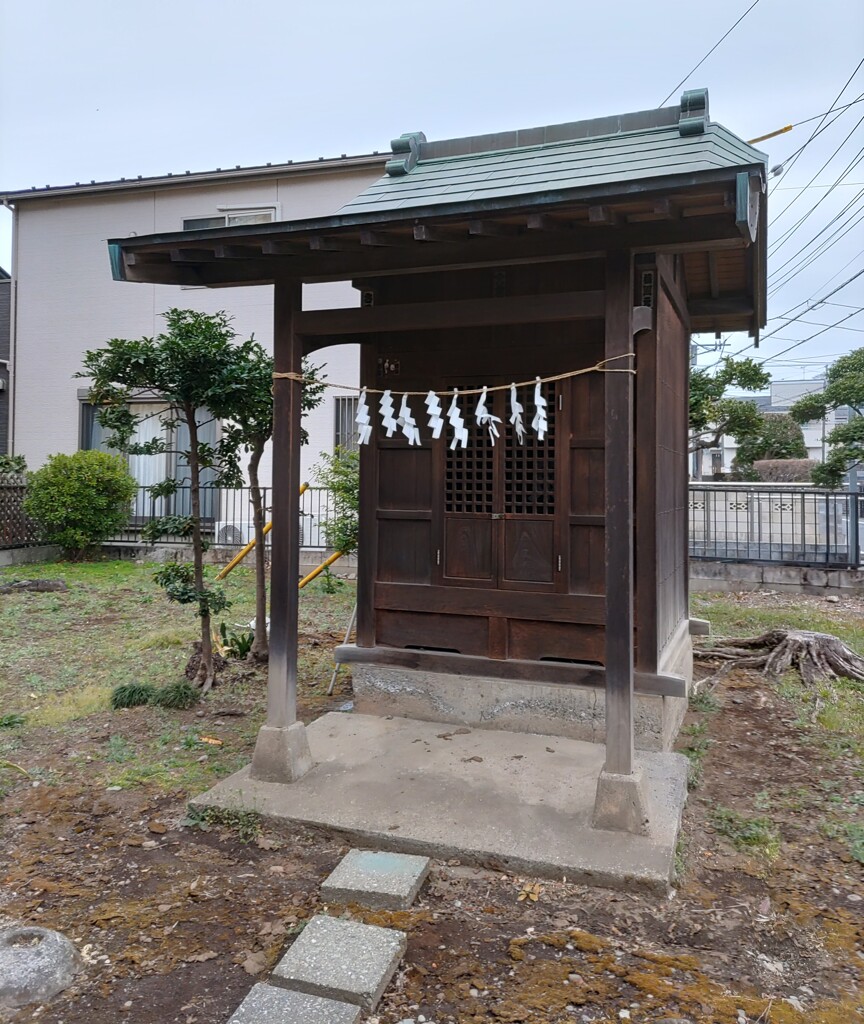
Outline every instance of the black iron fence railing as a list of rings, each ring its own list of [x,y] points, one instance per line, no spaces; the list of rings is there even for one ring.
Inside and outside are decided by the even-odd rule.
[[[864,514],[864,494],[825,490],[806,485],[693,483],[689,487],[689,549],[691,558],[740,562],[754,562],[829,568],[857,567],[860,563],[861,518]]]
[[[689,489],[689,552],[692,559],[766,563],[829,568],[858,567],[862,562],[861,542],[864,537],[864,493],[820,489],[798,484],[742,484],[692,482]],[[253,514],[249,488],[230,489],[203,488],[201,500],[205,538],[211,545],[237,550],[253,538]],[[109,544],[145,544],[140,531],[151,520],[163,516],[188,514],[191,508],[189,487],[181,487],[174,495],[154,499],[146,487],[139,487],[127,527],[110,538]],[[39,534],[20,509],[26,488],[23,479],[0,478],[0,549],[39,544]],[[326,548],[324,525],[332,514],[332,499],[327,488],[313,487],[300,496],[301,543],[304,548]],[[188,537],[163,536],[158,543],[186,544]],[[264,488],[263,498],[268,520],[272,498],[270,488]]]
[[[226,489],[206,487],[201,492],[202,524],[205,538],[211,546],[238,549],[254,538],[253,509],[250,488]],[[140,487],[133,502],[132,514],[126,528],[113,536],[108,543],[131,544],[143,543],[141,530],[152,519],[174,515],[188,515],[191,509],[190,487],[182,487],[174,494],[164,498],[154,498],[146,487]],[[305,491],[299,498],[301,517],[301,546],[309,548],[326,548],[323,525],[331,513],[330,492],[325,488],[314,487]],[[165,535],[159,538],[159,544],[189,544],[188,537]],[[265,521],[269,521],[272,500],[270,488],[261,488],[265,510]],[[265,542],[269,547],[269,535]]]

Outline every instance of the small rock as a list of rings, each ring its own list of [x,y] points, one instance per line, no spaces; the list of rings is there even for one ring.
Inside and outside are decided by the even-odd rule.
[[[38,1002],[46,1002],[71,984],[81,965],[81,959],[75,946],[59,932],[33,926],[17,926],[0,930],[0,1007],[12,1008]]]
[[[830,595],[825,598],[826,602],[834,604],[840,603],[840,598],[835,595]]]
[[[848,901],[857,903],[862,901],[862,897],[855,893],[851,893],[846,896]]]
[[[469,994],[472,998],[476,998],[479,997],[479,990],[475,988],[471,988],[469,992]]]
[[[202,710],[198,710],[196,713],[196,717],[201,718],[205,717],[205,712]]]

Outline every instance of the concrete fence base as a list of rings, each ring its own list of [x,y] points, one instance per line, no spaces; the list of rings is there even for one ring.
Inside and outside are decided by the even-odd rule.
[[[850,596],[864,594],[864,569],[826,569],[781,565],[765,565],[730,562],[691,560],[690,565],[690,589],[694,592],[734,592],[758,590],[768,588],[775,590],[820,595],[834,594]]]

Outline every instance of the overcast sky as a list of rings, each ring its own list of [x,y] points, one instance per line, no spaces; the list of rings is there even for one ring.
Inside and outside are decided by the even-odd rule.
[[[438,0],[425,4],[401,0],[156,0],[141,5],[102,0],[46,0],[35,6],[0,0],[0,190],[284,161],[386,150],[393,136],[420,129],[431,139],[554,123],[658,106],[673,88],[672,104],[681,96],[676,85],[748,8],[752,0],[697,5],[679,0],[590,4],[573,0]],[[747,140],[828,110],[864,53],[864,4],[842,0],[761,0],[689,80],[685,88],[709,87],[711,116]],[[770,196],[771,243],[783,242],[769,264],[776,285],[823,241],[832,245],[769,297],[769,316],[793,315],[864,267],[864,223],[839,236],[864,209],[864,102],[844,111],[810,143]],[[821,306],[793,324],[773,318],[765,333],[780,328],[758,351],[778,378],[813,377],[832,356],[864,344],[864,274]],[[763,145],[772,167],[788,159],[821,123],[817,119]],[[10,215],[0,209],[0,265],[10,268]],[[849,102],[864,95],[864,66],[837,102]],[[850,319],[782,356],[780,351],[848,315]],[[825,198],[786,241],[782,234]],[[747,346],[747,337],[732,336],[727,352]],[[699,361],[706,366],[718,357],[707,352]]]

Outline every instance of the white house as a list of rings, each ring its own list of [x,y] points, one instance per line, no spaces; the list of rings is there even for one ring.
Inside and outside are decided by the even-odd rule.
[[[174,306],[208,312],[227,310],[241,339],[252,334],[269,349],[272,343],[272,287],[205,288],[123,283],[112,280],[106,239],[223,225],[290,220],[332,214],[382,175],[386,155],[375,154],[314,161],[69,185],[0,193],[0,199],[14,217],[13,231],[9,451],[26,457],[30,469],[38,468],[50,454],[99,445],[99,427],[88,404],[86,381],[76,378],[85,350],[98,347],[113,337],[155,336],[162,327],[161,313]],[[308,479],[322,451],[330,451],[353,420],[351,393],[326,390],[323,404],[306,419],[311,442],[303,453],[302,478]],[[315,354],[331,382],[356,383],[359,370],[358,346],[341,346]],[[360,295],[346,282],[305,287],[303,305],[308,308],[358,305]],[[142,483],[150,483],[164,475],[163,457],[131,458],[131,468]],[[143,437],[162,428],[156,414],[141,427]],[[265,482],[270,473],[269,452],[261,469]]]

